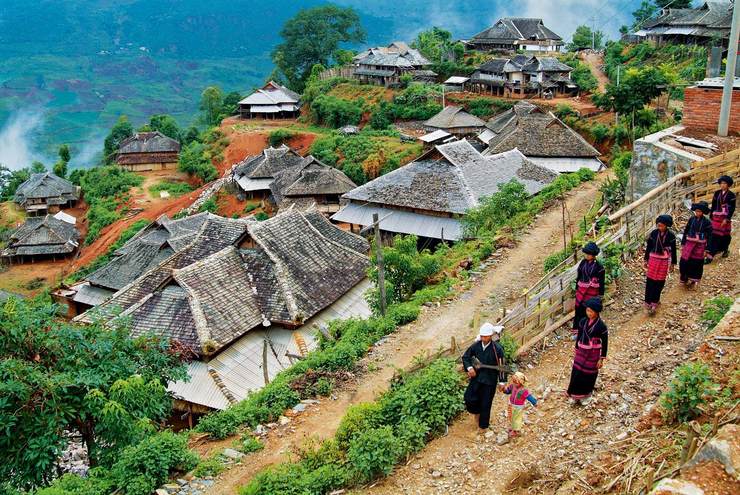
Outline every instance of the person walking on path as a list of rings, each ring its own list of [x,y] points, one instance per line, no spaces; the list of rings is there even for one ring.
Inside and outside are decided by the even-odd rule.
[[[646,274],[645,299],[644,297],[645,306],[649,314],[654,314],[660,302],[661,295],[669,270],[673,270],[677,263],[676,238],[670,227],[674,224],[671,215],[659,215],[656,220],[656,228],[648,236],[644,255]]]
[[[712,228],[712,236],[705,263],[709,264],[718,253],[722,253],[722,257],[726,258],[729,254],[729,248],[731,241],[731,220],[736,208],[736,196],[734,192],[729,189],[733,184],[733,180],[730,176],[724,175],[717,180],[720,187],[714,194],[711,205],[711,211],[710,216]]]
[[[515,372],[512,376],[509,384],[503,389],[503,393],[509,395],[508,413],[508,417],[510,421],[509,437],[514,437],[519,435],[524,423],[525,416],[524,409],[527,401],[531,403],[533,407],[537,407],[537,399],[525,388],[526,380],[526,376],[521,372]]]
[[[599,371],[602,367],[607,355],[608,345],[608,328],[599,316],[604,306],[599,298],[591,298],[585,302],[586,315],[579,324],[578,332],[575,345],[575,353],[569,385],[567,391],[567,395],[571,404],[579,402],[584,406],[590,402],[598,375]]]
[[[605,287],[605,270],[603,266],[596,258],[601,249],[593,242],[589,242],[581,249],[584,254],[584,258],[580,263],[577,270],[575,302],[575,315],[572,325],[572,331],[575,335],[578,331],[580,320],[586,316],[586,308],[584,303],[591,298],[604,296]]]
[[[500,334],[503,328],[487,322],[480,327],[479,334],[480,339],[471,345],[463,354],[462,361],[469,378],[469,383],[464,395],[466,410],[473,415],[476,423],[480,429],[487,429],[490,424],[491,407],[497,386],[504,383],[504,373],[502,369],[504,365],[504,354],[502,346],[493,340],[494,333]],[[480,365],[497,366],[501,368],[497,370],[478,366]]]
[[[708,204],[702,200],[702,202],[694,203],[691,208],[695,215],[689,219],[684,230],[681,242],[682,247],[681,258],[679,264],[680,278],[680,282],[688,288],[693,288],[701,279],[703,275],[705,252],[708,244],[711,240],[712,234],[712,224],[706,216],[710,211]]]

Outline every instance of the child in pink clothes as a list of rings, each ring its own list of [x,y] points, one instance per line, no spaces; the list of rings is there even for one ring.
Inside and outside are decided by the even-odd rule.
[[[509,396],[508,415],[510,422],[509,436],[514,437],[519,435],[524,423],[524,407],[527,400],[535,407],[537,407],[537,400],[524,386],[526,382],[526,377],[522,372],[517,372],[512,375],[510,383],[504,388],[503,392]]]

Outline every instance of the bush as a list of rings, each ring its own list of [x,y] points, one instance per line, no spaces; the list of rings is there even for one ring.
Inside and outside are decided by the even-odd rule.
[[[192,176],[198,177],[204,184],[213,180],[218,176],[218,172],[211,159],[208,145],[195,141],[182,148],[180,154],[178,162],[178,170]]]
[[[558,118],[563,119],[570,116],[577,117],[578,113],[569,104],[564,103],[557,104],[554,112]]]
[[[335,435],[337,443],[340,448],[345,449],[349,446],[353,439],[359,435],[364,431],[376,428],[383,423],[382,410],[379,403],[363,403],[350,406],[342,419]]]
[[[358,125],[362,116],[362,105],[358,102],[341,99],[331,95],[323,94],[315,98],[311,104],[310,109],[311,118],[313,122],[335,128],[341,127],[347,125]]]
[[[708,329],[710,330],[715,328],[732,306],[734,301],[732,297],[723,295],[721,295],[704,302],[704,311],[701,317],[701,321],[704,322]]]
[[[190,470],[197,464],[198,456],[187,449],[187,437],[166,430],[146,438],[138,444],[127,447],[122,451],[118,459],[111,469],[111,476],[115,485],[127,495],[149,495],[157,488],[168,479],[171,472],[176,471],[184,472]]]
[[[260,221],[264,221],[268,219],[270,217],[264,211],[260,211],[262,212],[259,212],[254,216],[256,220]]]
[[[591,127],[590,131],[594,139],[598,143],[605,141],[609,137],[610,133],[610,128],[604,124],[598,123]]]
[[[104,199],[95,201],[91,203],[87,213],[88,227],[88,231],[85,240],[85,244],[88,245],[95,241],[99,236],[103,228],[113,223],[121,218],[121,214],[117,211],[118,203],[112,199]]]
[[[396,435],[401,442],[402,448],[402,455],[406,456],[421,451],[426,443],[429,432],[429,427],[418,419],[413,418],[409,418],[397,426],[396,431]]]
[[[287,129],[281,129],[277,129],[271,132],[268,137],[269,146],[276,147],[284,143],[288,140],[295,136],[295,133]]]
[[[149,188],[149,192],[154,195],[158,195],[162,191],[167,191],[172,197],[178,197],[193,191],[195,189],[187,183],[183,182],[177,182],[166,180],[158,183],[150,187]]]
[[[666,419],[672,421],[687,422],[702,414],[704,405],[718,392],[718,386],[712,380],[710,368],[704,363],[698,362],[684,364],[676,368],[673,378],[668,389],[661,398],[661,403]]]
[[[193,476],[201,478],[208,476],[216,476],[225,470],[225,466],[223,462],[216,456],[214,456],[209,458],[201,460],[193,472]]]
[[[394,434],[390,426],[367,429],[361,432],[356,438],[352,439],[347,453],[347,457],[353,471],[361,482],[368,482],[381,475],[386,476],[390,473],[403,452],[401,442]]]
[[[518,213],[525,210],[529,201],[529,196],[523,184],[514,179],[509,182],[499,185],[499,191],[488,197],[482,199],[479,206],[468,211],[463,220],[463,224],[467,235],[474,237],[483,232],[494,232]]]
[[[516,361],[516,352],[518,351],[519,345],[517,341],[508,333],[503,333],[498,343],[502,346],[504,353],[504,357],[506,362],[511,363]]]
[[[198,210],[199,213],[205,212],[216,213],[218,209],[218,205],[216,201],[215,197],[211,196],[209,199],[202,203]]]

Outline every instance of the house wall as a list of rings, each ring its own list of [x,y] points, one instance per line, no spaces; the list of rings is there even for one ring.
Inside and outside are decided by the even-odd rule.
[[[152,163],[132,164],[128,164],[120,165],[120,167],[127,171],[136,172],[152,171],[167,170],[176,169],[179,163],[175,162],[168,162],[166,163]]]
[[[716,132],[718,127],[721,104],[722,88],[705,88],[694,86],[685,89],[685,94],[682,124],[687,128],[692,129],[701,129]],[[740,134],[740,89],[734,89],[733,94],[732,103],[730,113],[730,123],[729,127],[730,133],[736,134]]]
[[[682,126],[675,126],[635,141],[633,151],[633,157],[630,168],[630,177],[627,194],[627,201],[634,201],[675,175],[682,172],[690,170],[692,162],[704,160],[703,158],[660,142],[663,137],[684,129]]]

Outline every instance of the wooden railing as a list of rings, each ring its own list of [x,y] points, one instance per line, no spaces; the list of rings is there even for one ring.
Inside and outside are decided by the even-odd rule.
[[[729,175],[737,178],[740,174],[740,148],[704,161],[694,162],[691,170],[675,176],[637,200],[608,216],[609,228],[595,240],[602,249],[612,244],[621,244],[629,247],[623,254],[624,260],[644,241],[647,235],[654,227],[655,218],[661,214],[667,213],[676,216],[681,212],[685,212],[690,202],[701,200],[710,201],[713,193],[717,188],[716,181],[720,175]],[[575,252],[521,295],[513,306],[504,309],[503,314],[498,323],[505,326],[505,331],[519,343],[519,354],[524,352],[573,317],[573,286],[576,276],[579,255]]]

